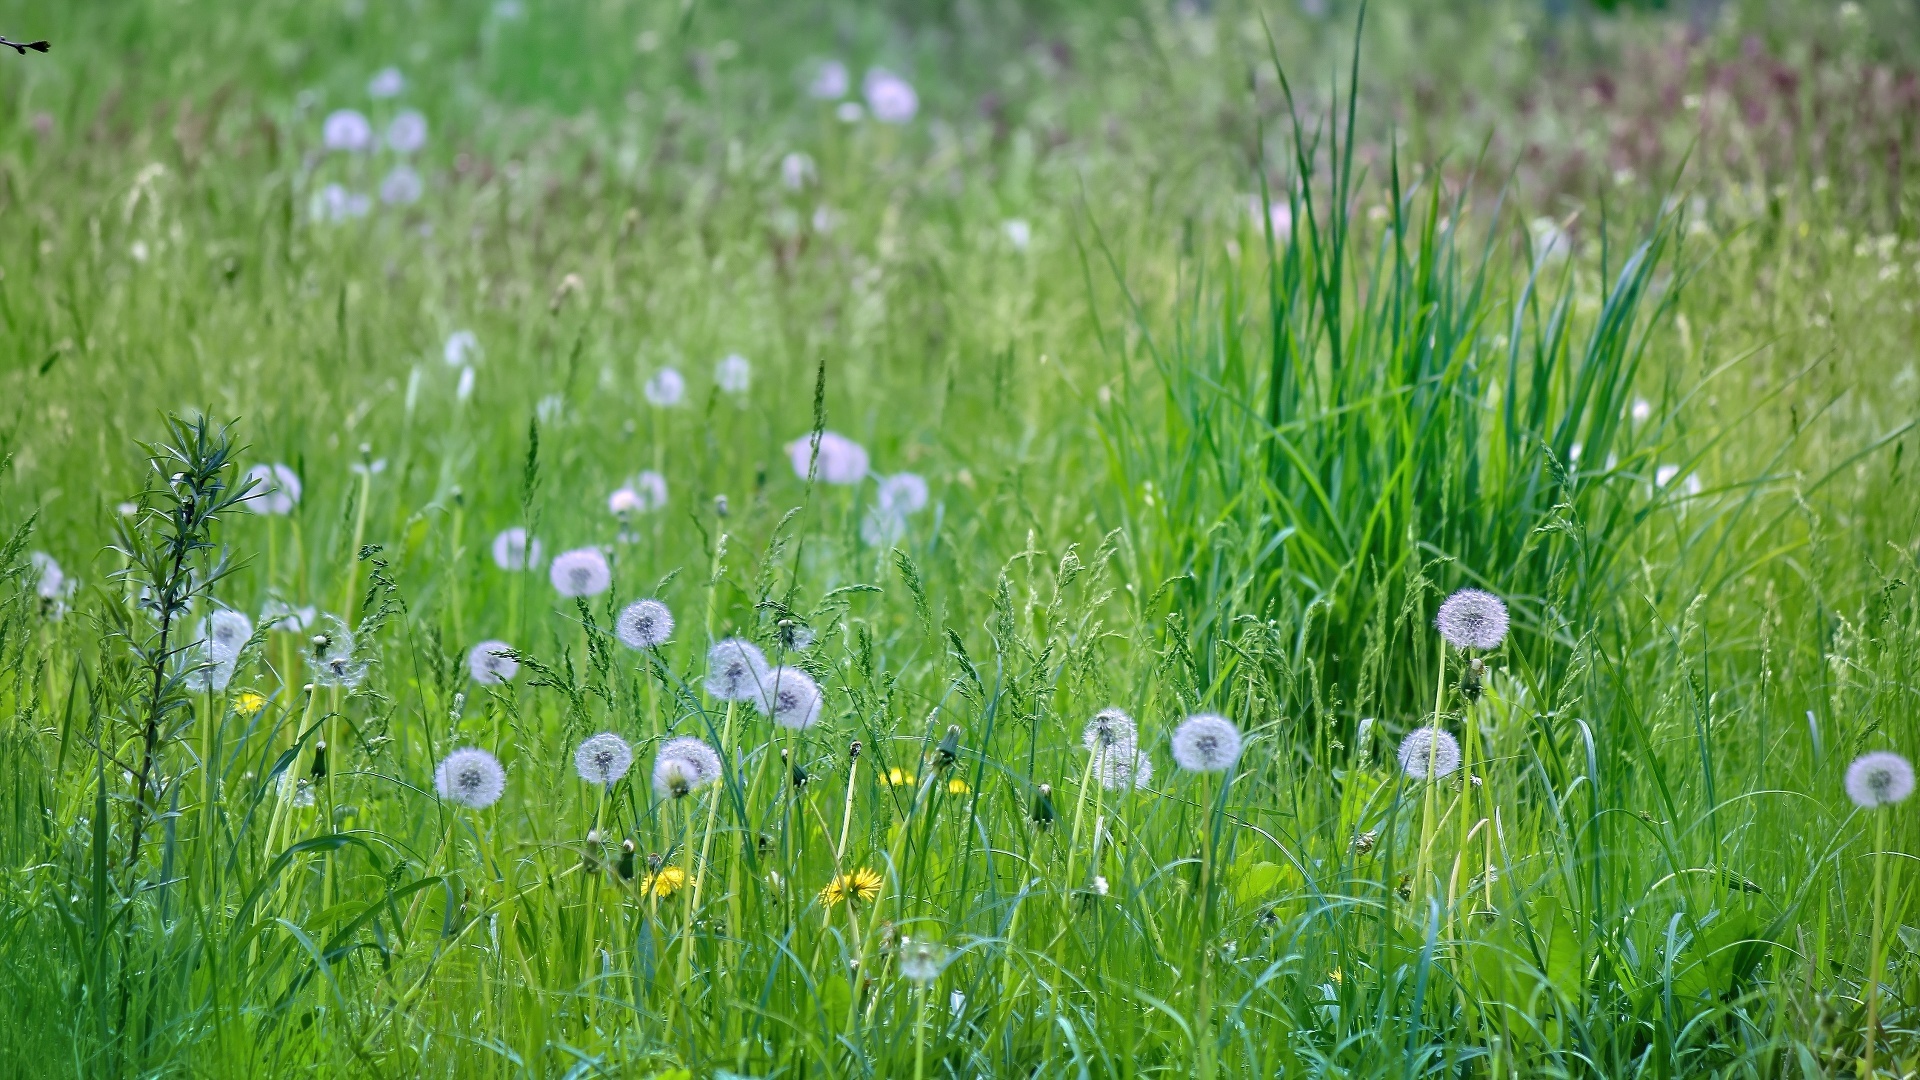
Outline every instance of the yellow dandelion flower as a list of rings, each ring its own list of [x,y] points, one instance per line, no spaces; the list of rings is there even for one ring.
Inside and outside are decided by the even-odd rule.
[[[881,875],[870,868],[860,868],[851,872],[834,877],[821,891],[820,898],[825,905],[832,906],[844,900],[850,900],[870,903],[878,898],[883,882]]]
[[[953,777],[947,782],[946,789],[950,795],[961,796],[969,794],[971,789],[966,781],[958,777]]]
[[[891,786],[913,786],[918,779],[913,772],[897,767],[888,770],[885,781]]]
[[[667,898],[672,896],[687,884],[688,875],[682,867],[675,865],[669,865],[646,878],[643,884],[643,891],[651,891],[656,898]]]
[[[258,693],[250,690],[241,692],[234,698],[234,705],[237,712],[241,715],[252,715],[260,711],[267,703],[268,698]]]

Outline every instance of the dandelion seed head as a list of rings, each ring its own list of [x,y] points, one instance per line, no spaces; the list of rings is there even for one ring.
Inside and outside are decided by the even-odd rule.
[[[398,154],[413,154],[424,147],[428,136],[428,123],[423,114],[414,110],[405,110],[396,115],[389,123],[386,135],[386,141],[389,148]]]
[[[296,607],[282,600],[272,599],[263,604],[261,619],[263,624],[279,629],[303,634],[312,627],[318,616],[317,609],[311,605]]]
[[[461,402],[465,402],[470,399],[475,386],[476,376],[475,369],[469,366],[462,368],[456,387],[456,399]]]
[[[605,786],[614,784],[627,774],[633,763],[633,750],[621,737],[611,732],[604,732],[588,738],[581,743],[576,752],[575,759],[576,771],[584,782]]]
[[[785,618],[778,621],[775,628],[775,636],[782,650],[790,652],[801,652],[811,647],[815,640],[815,635],[812,629],[794,618]]]
[[[709,673],[704,682],[708,695],[720,701],[754,701],[766,683],[768,664],[762,651],[750,642],[739,638],[728,638],[717,643],[708,651]]]
[[[909,472],[903,472],[884,477],[879,480],[876,505],[885,510],[901,514],[913,514],[925,508],[929,500],[929,486],[921,475]]]
[[[1131,718],[1120,708],[1107,708],[1095,714],[1084,726],[1082,736],[1083,747],[1090,752],[1103,758],[1110,756],[1130,757],[1137,744],[1137,727]]]
[[[1032,232],[1030,224],[1024,219],[1015,218],[1003,222],[1002,231],[1008,242],[1015,250],[1023,252],[1029,249],[1032,238]]]
[[[1441,779],[1458,770],[1461,764],[1461,751],[1457,740],[1443,729],[1431,726],[1425,726],[1413,730],[1402,740],[1398,752],[1399,765],[1404,775],[1416,780]]]
[[[816,724],[823,709],[823,694],[814,679],[798,667],[783,666],[774,668],[765,674],[763,691],[756,699],[757,706],[779,726],[792,730],[804,730]]]
[[[906,536],[907,524],[904,514],[875,505],[867,509],[861,524],[861,538],[866,545],[876,548],[888,548],[900,542]]]
[[[650,376],[643,386],[643,394],[651,404],[663,408],[676,406],[683,400],[686,385],[684,377],[674,367],[663,367]]]
[[[364,194],[353,192],[339,183],[329,183],[316,192],[309,206],[310,216],[316,222],[336,224],[367,215],[371,208],[371,199]]]
[[[305,659],[317,685],[355,688],[364,677],[367,665],[354,661],[355,643],[353,634],[339,617],[325,613],[316,619],[306,646]]]
[[[403,74],[398,68],[389,66],[378,71],[369,81],[367,91],[370,97],[377,99],[388,99],[399,96],[405,90],[406,82]]]
[[[597,548],[588,547],[571,550],[556,556],[549,568],[550,583],[562,597],[589,597],[605,592],[612,585],[611,569],[604,554]]]
[[[435,772],[435,787],[441,797],[446,801],[475,810],[484,809],[496,803],[504,793],[506,778],[503,767],[494,755],[482,749],[469,747],[454,750],[441,761]]]
[[[1632,403],[1630,409],[1630,417],[1636,423],[1640,423],[1650,419],[1652,410],[1651,404],[1645,398],[1635,398]]]
[[[451,367],[464,367],[479,361],[481,354],[480,344],[474,332],[464,329],[454,331],[448,336],[443,345],[443,361]]]
[[[253,513],[279,515],[289,514],[300,501],[303,488],[301,480],[292,468],[283,463],[255,464],[246,473],[242,483],[255,482],[253,492],[239,501],[241,506]]]
[[[818,479],[826,484],[849,485],[859,483],[869,472],[869,458],[865,449],[852,440],[831,431],[821,431],[818,437]],[[810,435],[790,442],[786,447],[796,476],[803,480],[807,479],[815,456],[814,438]]]
[[[394,206],[410,205],[418,201],[424,193],[424,183],[419,174],[409,166],[399,165],[389,172],[380,185],[379,194],[382,202]]]
[[[1506,638],[1509,627],[1509,617],[1506,605],[1497,596],[1479,589],[1465,588],[1456,592],[1441,604],[1435,618],[1435,626],[1446,641],[1460,649],[1490,650],[1498,647]]]
[[[1856,758],[1848,768],[1845,779],[1845,789],[1850,799],[1860,808],[1870,810],[1904,801],[1914,792],[1915,776],[1911,763],[1898,753],[1887,751],[1873,751]]]
[[[890,124],[905,124],[913,119],[918,109],[917,93],[906,80],[886,69],[877,67],[869,70],[863,80],[862,89],[868,107],[877,121]]]
[[[1113,791],[1143,790],[1150,784],[1155,767],[1151,758],[1144,750],[1136,748],[1129,758],[1111,754],[1100,757],[1098,767],[1098,780],[1105,789]]]
[[[1225,717],[1212,714],[1198,714],[1185,719],[1172,734],[1172,752],[1177,765],[1188,772],[1219,772],[1233,768],[1242,750],[1242,736],[1237,727]]]
[[[492,544],[492,555],[497,567],[507,571],[538,570],[544,563],[544,551],[542,542],[536,538],[530,540],[525,528],[513,527],[504,530],[496,536]]]
[[[661,746],[655,760],[652,776],[652,785],[657,796],[662,799],[681,797],[719,780],[722,773],[722,762],[717,752],[702,740],[688,735],[669,740]]]
[[[340,109],[329,114],[323,123],[323,143],[328,150],[346,152],[360,152],[371,148],[373,137],[372,126],[364,114],[352,109]]]
[[[482,685],[500,685],[511,681],[518,675],[519,663],[511,646],[504,641],[488,640],[476,644],[468,653],[468,668],[473,681]]]
[[[64,598],[70,591],[68,579],[57,561],[49,554],[43,551],[33,551],[30,556],[30,563],[37,576],[35,587],[36,594],[43,600],[56,601]]]
[[[944,946],[937,942],[903,939],[898,950],[897,961],[900,974],[909,981],[922,986],[930,984],[937,980],[947,963],[949,953]]]
[[[785,155],[781,162],[781,175],[784,186],[795,191],[803,189],[815,177],[815,163],[809,155],[795,151]]]
[[[837,100],[846,96],[851,87],[850,74],[845,64],[837,60],[826,60],[818,65],[808,86],[809,95],[820,100]]]
[[[747,392],[751,383],[751,364],[747,358],[737,353],[728,355],[717,362],[714,372],[715,383],[723,392],[734,395],[740,395]]]
[[[663,602],[653,599],[643,599],[627,605],[615,619],[615,635],[621,643],[631,649],[642,650],[659,648],[670,639],[674,628],[674,620],[670,610]]]

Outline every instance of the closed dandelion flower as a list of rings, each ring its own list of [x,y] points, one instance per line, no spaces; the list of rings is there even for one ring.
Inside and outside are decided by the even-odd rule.
[[[1172,734],[1172,752],[1177,765],[1188,772],[1219,772],[1231,769],[1237,761],[1242,749],[1242,737],[1237,727],[1224,717],[1212,714],[1198,714],[1185,719]]]
[[[728,638],[717,643],[708,651],[709,673],[705,681],[705,688],[710,697],[723,701],[752,701],[760,694],[768,672],[768,664],[761,650],[750,642],[737,638]]]
[[[887,124],[903,124],[912,120],[917,113],[918,99],[915,90],[906,80],[886,69],[877,67],[868,71],[863,80],[862,89],[868,107],[875,119]]]
[[[722,764],[718,754],[702,740],[688,736],[673,738],[661,746],[655,760],[652,776],[652,785],[657,796],[662,799],[679,798],[719,780],[722,773]]]
[[[524,528],[514,527],[503,531],[496,536],[491,547],[493,560],[499,568],[510,571],[537,570],[544,564],[544,552],[542,542],[536,538],[530,539]]]
[[[1845,776],[1845,789],[1850,799],[1860,808],[1870,810],[1904,801],[1914,792],[1915,776],[1912,766],[1905,757],[1890,751],[1875,751],[1864,754],[1851,763]]]
[[[470,651],[468,657],[468,668],[473,681],[482,685],[499,685],[512,681],[517,675],[519,664],[512,647],[504,641],[488,640],[475,645]]]
[[[652,375],[643,386],[644,395],[650,403],[658,407],[670,407],[678,405],[684,396],[685,390],[685,379],[674,367],[663,367]]]
[[[816,99],[831,101],[845,97],[851,86],[850,74],[845,64],[837,60],[828,60],[821,63],[816,69],[808,87],[808,94]]]
[[[817,476],[821,482],[836,485],[849,485],[859,483],[869,472],[869,459],[866,450],[854,441],[832,431],[823,431],[818,434],[817,460]],[[815,460],[815,437],[808,436],[790,442],[786,447],[796,477],[806,480]]]
[[[741,395],[747,393],[751,383],[751,365],[747,358],[736,353],[725,357],[716,364],[714,371],[715,383],[723,392],[734,395]]]
[[[1457,770],[1461,763],[1461,752],[1457,740],[1444,730],[1433,726],[1426,726],[1413,730],[1402,740],[1398,753],[1399,766],[1405,775],[1416,780],[1444,778]]]
[[[401,164],[389,172],[380,185],[379,194],[382,202],[394,206],[410,205],[418,201],[424,193],[424,184],[418,173],[410,167]]]
[[[504,793],[506,778],[503,768],[495,756],[479,748],[469,747],[455,750],[442,760],[435,772],[435,787],[441,797],[446,801],[475,810],[484,809],[496,803]]]
[[[611,586],[611,570],[605,556],[599,549],[590,547],[571,550],[556,556],[549,568],[550,583],[564,597],[583,597],[594,596],[604,592]]]
[[[612,732],[603,732],[584,740],[577,749],[575,757],[576,770],[581,779],[589,784],[608,785],[616,783],[629,771],[633,762],[633,752],[624,740]]]
[[[403,73],[397,68],[391,66],[382,69],[373,76],[369,82],[367,89],[369,96],[378,99],[387,99],[396,97],[404,91],[406,83]]]
[[[477,337],[472,331],[463,329],[452,332],[443,344],[443,359],[449,367],[465,367],[477,362],[482,354]]]
[[[824,905],[833,906],[843,901],[871,903],[877,899],[884,882],[880,874],[872,869],[862,867],[835,877],[821,890],[820,899]]]
[[[302,498],[302,485],[300,477],[285,463],[256,464],[250,468],[243,479],[243,484],[250,482],[254,485],[250,494],[240,500],[240,505],[254,514],[288,515]]]
[[[654,649],[663,645],[671,638],[674,622],[670,609],[659,600],[645,599],[626,605],[615,621],[615,635],[622,644],[634,650]]]
[[[341,109],[328,115],[323,124],[323,143],[328,150],[347,152],[360,152],[371,148],[373,137],[372,127],[364,114],[352,109]]]
[[[1435,619],[1436,628],[1446,641],[1460,649],[1490,650],[1498,647],[1506,638],[1509,627],[1509,617],[1506,604],[1493,594],[1474,588],[1463,588],[1450,596],[1440,607]]]
[[[688,881],[688,876],[684,868],[677,865],[667,865],[644,879],[643,890],[652,894],[655,898],[662,899],[669,898],[685,887]]]
[[[426,118],[419,111],[405,110],[396,115],[388,125],[386,141],[389,148],[398,154],[412,154],[423,148],[427,140],[428,126]]]
[[[911,472],[903,472],[879,479],[876,506],[889,512],[900,514],[912,514],[924,509],[929,500],[929,488],[924,478]]]
[[[775,667],[764,676],[764,687],[755,704],[779,726],[792,730],[806,730],[817,722],[822,712],[823,696],[815,680],[798,667]]]
[[[897,964],[901,975],[909,981],[924,986],[936,981],[946,965],[949,954],[944,946],[935,942],[903,939],[897,954]]]

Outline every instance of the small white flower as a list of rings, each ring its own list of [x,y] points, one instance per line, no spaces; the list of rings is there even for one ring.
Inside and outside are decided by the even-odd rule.
[[[493,755],[482,749],[470,747],[454,750],[438,766],[435,773],[435,786],[442,799],[472,809],[485,809],[499,800],[504,792],[506,778],[503,767]]]
[[[1457,770],[1461,763],[1461,752],[1457,740],[1445,730],[1430,725],[1411,731],[1402,741],[1398,751],[1398,762],[1404,774],[1415,780],[1444,778]]]
[[[145,263],[149,256],[149,249],[144,240],[134,240],[130,246],[129,253],[135,262]]]
[[[1097,896],[1104,897],[1109,895],[1110,888],[1108,880],[1103,875],[1095,875],[1093,878],[1090,891]]]
[[[1189,717],[1176,728],[1172,737],[1172,752],[1177,765],[1189,772],[1219,772],[1231,769],[1237,761],[1242,751],[1242,737],[1237,727],[1224,717],[1213,714],[1199,714]]]
[[[877,67],[869,70],[863,80],[863,95],[875,119],[887,124],[903,124],[912,120],[918,111],[918,99],[914,88],[905,80],[888,70]]]
[[[1029,223],[1024,219],[1015,218],[1003,222],[1002,230],[1010,245],[1016,250],[1025,252],[1029,248],[1032,238],[1032,232]]]
[[[379,190],[381,200],[388,205],[409,205],[418,201],[424,192],[424,183],[416,171],[405,165],[396,166],[383,180]]]
[[[674,628],[674,620],[669,608],[659,600],[645,599],[630,604],[622,610],[615,622],[615,635],[628,649],[641,650],[658,648],[670,639]]]
[[[353,634],[339,617],[327,613],[318,617],[306,645],[304,658],[317,684],[353,689],[365,678],[367,664],[355,660],[355,643]]]
[[[35,593],[43,601],[56,602],[65,600],[72,592],[72,583],[54,558],[45,551],[33,551],[30,556],[30,563],[36,574]]]
[[[399,154],[412,154],[423,148],[427,140],[428,124],[423,114],[413,110],[399,112],[389,123],[385,140],[389,148]]]
[[[797,191],[807,186],[815,177],[815,163],[809,155],[797,151],[788,153],[782,158],[781,165],[782,182],[787,188]]]
[[[837,60],[826,60],[819,65],[808,87],[809,96],[822,100],[838,100],[847,94],[851,85],[850,74],[845,64]]]
[[[633,754],[629,745],[615,733],[604,732],[585,739],[577,749],[575,759],[576,770],[581,779],[589,784],[608,785],[616,783],[628,772],[633,762]]]
[[[399,96],[405,89],[406,81],[401,71],[395,67],[390,66],[382,69],[373,76],[367,87],[367,92],[373,99],[388,99]]]
[[[327,149],[345,152],[361,152],[370,148],[373,140],[372,126],[364,115],[356,110],[342,109],[329,114],[323,124],[323,142]]]
[[[605,592],[611,585],[611,570],[605,556],[599,549],[589,547],[571,550],[556,556],[549,568],[550,583],[564,597],[589,597]]]
[[[822,483],[840,485],[849,485],[859,483],[869,472],[869,460],[866,450],[857,443],[832,431],[821,431],[817,438],[818,477]],[[814,436],[806,436],[789,443],[786,448],[796,477],[806,480],[814,463],[816,449]]]
[[[1889,751],[1873,751],[1858,757],[1848,768],[1845,779],[1845,788],[1850,799],[1860,808],[1869,810],[1902,802],[1911,795],[1915,787],[1915,775],[1912,766],[1902,755]]]
[[[724,392],[735,395],[745,394],[749,389],[751,381],[751,365],[747,358],[736,353],[725,357],[716,364],[714,371],[715,384]]]
[[[493,559],[499,568],[510,571],[537,570],[544,565],[543,543],[536,538],[530,540],[525,528],[513,527],[504,530],[495,537],[491,548]]]
[[[482,685],[499,685],[513,680],[518,673],[519,664],[510,645],[504,641],[488,640],[474,646],[468,655],[468,668],[473,681]]]
[[[478,362],[481,357],[481,349],[476,335],[471,330],[459,329],[450,334],[443,345],[443,359],[448,366],[455,367],[468,366]]]
[[[536,415],[541,423],[551,425],[557,424],[565,415],[566,407],[565,399],[558,393],[544,396],[536,403]]]
[[[663,367],[652,375],[643,385],[643,393],[649,402],[658,407],[672,407],[680,404],[685,392],[685,379],[674,367]]]
[[[257,464],[248,470],[243,480],[256,482],[252,493],[240,500],[240,505],[251,512],[258,514],[284,515],[290,513],[301,499],[303,487],[299,476],[285,463]]]

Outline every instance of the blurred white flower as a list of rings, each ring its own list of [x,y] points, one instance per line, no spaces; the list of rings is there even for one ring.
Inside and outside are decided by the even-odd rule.
[[[448,365],[457,367],[477,362],[480,358],[481,351],[476,335],[470,330],[461,329],[450,334],[443,345],[443,359]]]
[[[1673,481],[1680,471],[1680,467],[1676,465],[1664,464],[1656,468],[1654,481],[1656,487],[1665,487]]]
[[[1636,398],[1632,403],[1630,410],[1631,419],[1636,423],[1644,422],[1650,418],[1652,409],[1650,404],[1645,398]]]
[[[248,470],[243,480],[256,482],[252,493],[240,501],[241,506],[253,513],[283,515],[290,513],[300,500],[303,491],[301,480],[291,468],[283,463],[256,464]]]
[[[382,181],[379,192],[381,200],[390,205],[408,205],[418,201],[424,192],[424,184],[418,173],[408,166],[402,165],[393,169]]]
[[[1032,238],[1032,232],[1029,223],[1024,219],[1016,218],[1005,221],[1002,226],[1002,230],[1010,245],[1018,251],[1025,251],[1029,248]]]
[[[747,393],[751,382],[751,364],[744,356],[734,353],[725,357],[716,364],[714,372],[715,383],[724,392],[736,395]]]
[[[860,482],[868,474],[869,460],[866,450],[857,443],[832,431],[821,431],[818,437],[818,479],[827,484],[848,485]],[[815,458],[815,440],[811,435],[790,442],[786,447],[793,469],[798,479],[807,480]]]
[[[929,488],[924,478],[917,474],[909,472],[903,472],[879,478],[876,505],[887,511],[902,514],[912,514],[924,509],[929,500]]]
[[[1539,264],[1564,261],[1571,253],[1572,246],[1571,237],[1551,218],[1539,217],[1528,223],[1532,238],[1534,259]]]
[[[130,246],[129,251],[130,256],[137,262],[142,263],[146,262],[149,257],[149,249],[144,240],[134,240]]]
[[[1290,238],[1293,223],[1291,204],[1284,199],[1270,202],[1258,193],[1247,196],[1248,211],[1255,231],[1263,236],[1270,226],[1276,244],[1283,244]]]
[[[1172,753],[1177,765],[1188,772],[1220,772],[1232,768],[1240,756],[1243,746],[1241,733],[1232,722],[1221,716],[1213,714],[1197,714],[1187,718],[1175,730],[1171,738]]]
[[[585,739],[577,749],[575,757],[576,773],[587,783],[604,786],[616,783],[628,772],[633,762],[632,748],[614,732],[604,732]]]
[[[404,91],[406,83],[404,76],[400,70],[392,66],[382,69],[373,76],[367,87],[368,96],[377,99],[389,99],[397,96]]]
[[[604,554],[598,548],[579,548],[557,555],[549,568],[550,582],[560,595],[571,598],[594,596],[604,592],[611,586],[611,570]]]
[[[659,407],[670,407],[678,405],[684,397],[685,389],[685,378],[674,368],[669,366],[659,369],[644,383],[643,392],[649,403]]]
[[[435,786],[441,797],[447,801],[472,809],[484,809],[498,801],[504,792],[506,780],[504,770],[497,759],[485,750],[470,747],[454,750],[438,766],[435,773]]]
[[[423,114],[415,110],[405,110],[396,115],[389,123],[386,136],[387,146],[395,152],[402,154],[413,154],[424,147],[428,133],[428,124]]]
[[[262,607],[261,624],[283,631],[303,633],[313,625],[318,615],[316,606],[295,607],[282,600],[270,599]]]
[[[647,470],[637,475],[626,485],[618,489],[609,496],[608,504],[610,513],[621,516],[650,512],[664,507],[667,500],[667,485],[664,477],[658,472]]]
[[[310,204],[310,215],[313,220],[324,223],[338,223],[364,216],[371,211],[371,198],[365,194],[353,192],[338,183],[329,183],[316,192]]]
[[[373,129],[366,116],[356,110],[342,109],[329,114],[323,123],[323,143],[328,150],[348,152],[361,152],[370,148],[373,140]]]
[[[559,394],[550,394],[541,398],[536,404],[536,415],[543,424],[555,424],[565,415],[565,399]]]
[[[863,81],[862,90],[868,106],[876,120],[891,124],[903,124],[913,119],[918,109],[917,93],[906,80],[886,69],[876,67],[868,71]]]
[[[889,548],[900,542],[906,535],[906,521],[903,514],[876,505],[868,508],[861,525],[861,538],[864,543],[873,548]]]
[[[665,604],[657,600],[647,599],[634,602],[623,609],[615,621],[615,636],[627,647],[636,650],[658,648],[670,639],[674,626],[673,616]]]
[[[845,64],[837,60],[826,60],[820,64],[808,86],[808,95],[821,100],[838,100],[847,94],[851,85],[850,74]]]
[[[792,190],[800,190],[813,180],[816,174],[814,160],[808,155],[797,151],[786,154],[781,160],[781,173],[783,185]]]
[[[472,680],[482,685],[499,685],[513,680],[518,672],[519,664],[510,645],[503,641],[489,640],[475,645],[468,655],[468,668]]]
[[[493,559],[499,568],[510,571],[537,570],[544,565],[543,543],[536,538],[530,540],[525,529],[520,527],[511,527],[498,534],[492,544],[491,551]]]
[[[858,101],[844,101],[836,107],[835,116],[844,123],[856,123],[863,119],[866,111]]]

